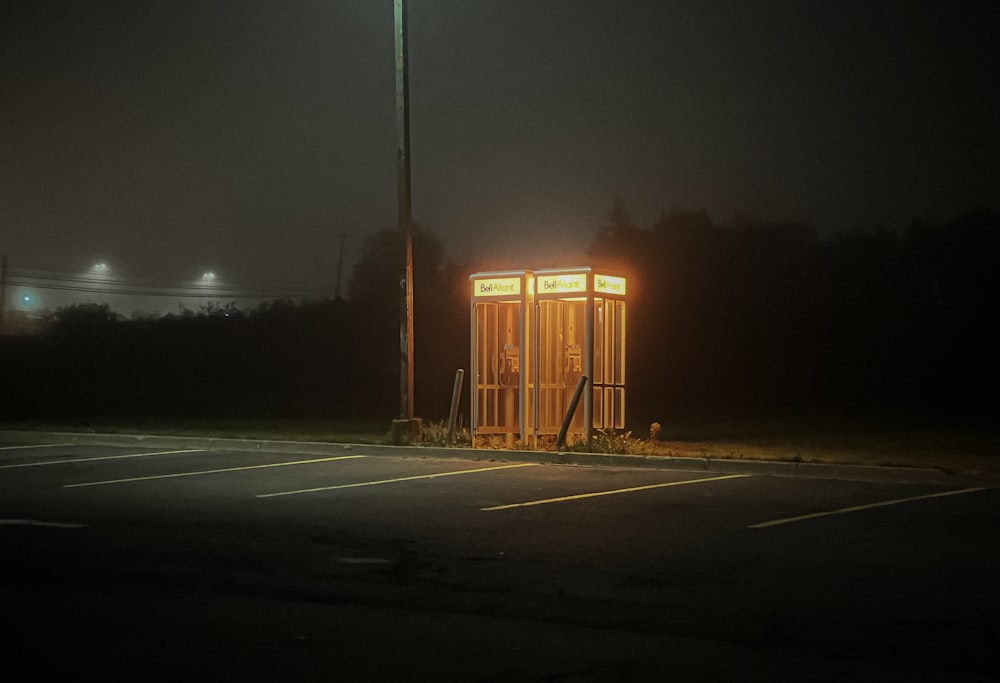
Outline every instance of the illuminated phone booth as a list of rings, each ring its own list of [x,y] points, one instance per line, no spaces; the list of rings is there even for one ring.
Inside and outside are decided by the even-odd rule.
[[[506,434],[509,446],[515,434],[519,436],[522,444],[526,444],[531,413],[530,388],[528,384],[531,367],[531,321],[533,305],[532,274],[527,270],[472,274],[471,349],[471,426],[473,435]]]
[[[594,429],[624,429],[625,423],[626,280],[622,277],[596,272],[587,267],[535,271],[536,336],[534,346],[537,356],[532,382],[535,392],[533,421],[536,435],[558,434],[581,376],[586,376],[589,380],[582,397],[582,406],[577,407],[567,433],[589,440]]]

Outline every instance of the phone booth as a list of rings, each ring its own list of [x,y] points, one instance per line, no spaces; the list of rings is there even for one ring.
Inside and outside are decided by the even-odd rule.
[[[580,377],[585,375],[589,381],[583,394],[582,411],[578,406],[567,432],[589,440],[594,429],[623,429],[625,425],[625,356],[626,340],[625,277],[594,272],[589,266],[579,268],[539,270],[535,272],[537,375],[534,425],[537,434],[556,434],[560,430]]]
[[[473,436],[484,434],[508,434],[508,443],[518,434],[522,445],[537,444],[539,435],[558,435],[581,376],[588,377],[588,385],[570,423],[568,433],[589,440],[594,429],[623,429],[625,425],[625,351],[626,343],[625,278],[596,272],[588,267],[481,273],[470,276],[473,286],[471,320],[472,354],[471,392]]]
[[[518,434],[522,444],[526,443],[530,405],[528,381],[530,370],[530,350],[533,277],[528,270],[476,274],[472,276],[471,347],[471,425],[473,434],[507,434],[509,446],[514,434]]]

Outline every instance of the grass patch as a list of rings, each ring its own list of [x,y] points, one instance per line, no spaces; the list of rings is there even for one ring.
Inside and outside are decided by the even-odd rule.
[[[10,430],[30,430],[61,432],[119,434],[151,434],[167,436],[191,436],[217,438],[369,444],[382,444],[388,441],[390,420],[362,419],[292,419],[204,418],[206,419],[144,420],[98,419],[79,421],[25,422],[3,423],[0,428]]]
[[[937,468],[946,471],[1000,471],[1000,428],[982,421],[964,420],[945,420],[822,418],[824,419],[688,423],[671,430],[669,426],[664,428],[653,450],[662,454],[695,457],[774,460],[794,462]]]

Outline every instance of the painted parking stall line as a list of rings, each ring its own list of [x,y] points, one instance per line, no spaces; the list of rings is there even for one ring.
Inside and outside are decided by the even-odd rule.
[[[151,452],[133,454],[106,456],[100,456],[76,458],[6,465],[0,465],[0,469],[10,469],[32,467],[73,464],[85,462],[91,462],[113,460],[148,457],[165,455],[197,453],[208,452],[203,449],[186,449],[184,450],[178,450]]]
[[[601,491],[550,498],[481,508],[481,511],[495,511],[557,503],[568,502],[597,497],[622,494],[654,489],[692,484],[705,483],[752,476],[745,474],[736,474],[707,478],[661,483],[618,489]]]
[[[342,460],[363,458],[368,457],[363,455],[344,455],[331,457],[285,462],[272,463],[206,470],[201,470],[167,474],[133,477],[110,480],[77,483],[64,485],[63,488],[78,488],[130,483],[145,481],[196,476],[252,470],[310,464]]]
[[[76,445],[71,443],[56,443],[52,444],[35,444],[27,445],[5,446],[0,447],[0,451],[11,450],[22,450],[44,448],[66,447]]]
[[[462,475],[517,468],[538,466],[538,463],[519,463],[513,464],[480,468],[419,475],[372,481],[357,482],[348,484],[344,484],[262,494],[258,494],[256,498],[268,498],[304,494],[327,491],[371,486],[384,485],[402,482]]]
[[[864,511],[878,508],[931,499],[960,495],[988,490],[986,487],[976,487],[929,494],[918,496],[876,502],[868,504],[853,506],[832,510],[807,514],[749,525],[747,528],[755,529],[766,528],[786,524],[832,516]]]
[[[60,529],[78,529],[87,528],[88,524],[78,523],[49,521],[29,519],[0,519],[0,526],[27,527],[55,528]]]

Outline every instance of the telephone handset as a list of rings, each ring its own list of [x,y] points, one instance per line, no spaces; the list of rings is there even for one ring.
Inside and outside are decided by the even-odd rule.
[[[519,383],[520,361],[519,354],[520,350],[518,345],[508,344],[504,348],[499,358],[499,383],[503,386],[517,386]]]

